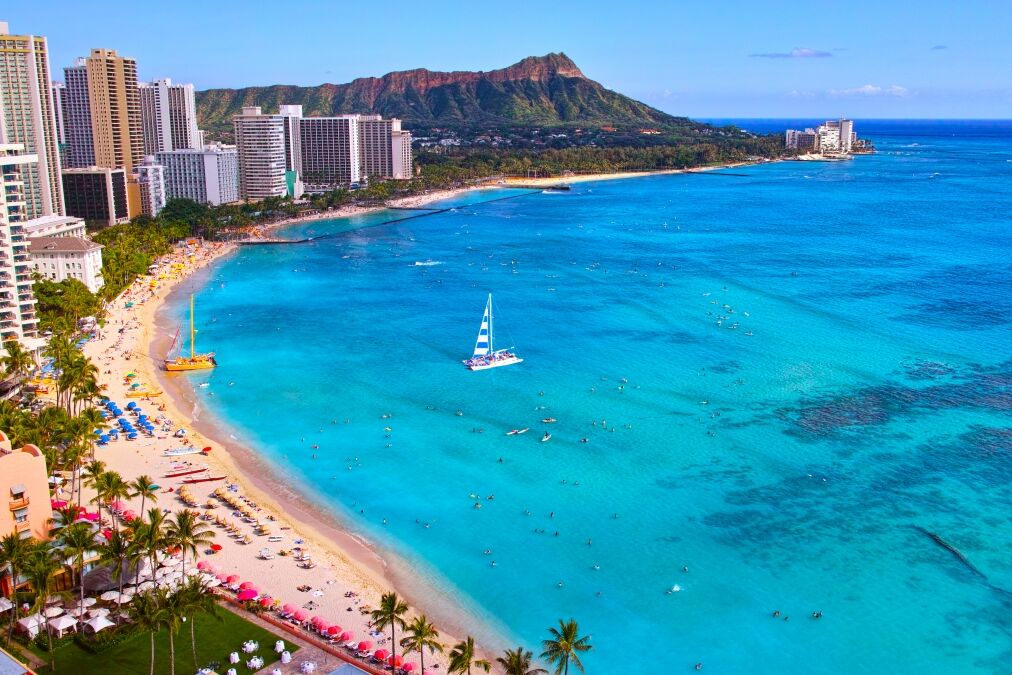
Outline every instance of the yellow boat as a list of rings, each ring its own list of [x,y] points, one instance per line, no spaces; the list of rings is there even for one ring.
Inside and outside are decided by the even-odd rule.
[[[188,358],[181,355],[173,359],[166,358],[164,362],[165,369],[168,371],[185,371],[211,369],[215,368],[217,364],[213,353],[199,354],[195,352],[194,303],[194,298],[191,293],[190,312],[190,355]]]

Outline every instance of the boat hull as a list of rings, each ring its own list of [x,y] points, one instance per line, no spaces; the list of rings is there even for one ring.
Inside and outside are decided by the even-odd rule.
[[[479,371],[522,363],[524,359],[516,357],[512,357],[493,361],[486,364],[473,364],[465,366],[472,371]]]
[[[166,371],[174,372],[213,369],[217,365],[214,357],[198,357],[189,359],[185,358],[180,358],[164,361],[164,366]]]

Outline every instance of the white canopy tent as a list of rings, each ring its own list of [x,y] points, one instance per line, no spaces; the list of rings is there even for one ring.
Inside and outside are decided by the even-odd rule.
[[[83,623],[83,629],[87,632],[94,634],[99,632],[107,628],[115,626],[114,622],[110,620],[105,616],[97,616]]]
[[[0,613],[8,611],[14,607],[13,603],[9,599],[5,597],[0,597]]]
[[[39,614],[37,613],[18,620],[17,623],[18,630],[25,633],[31,638],[36,637],[44,625],[45,619]]]
[[[49,625],[56,633],[56,637],[61,637],[67,632],[77,627],[78,620],[68,615],[63,615],[49,620]]]

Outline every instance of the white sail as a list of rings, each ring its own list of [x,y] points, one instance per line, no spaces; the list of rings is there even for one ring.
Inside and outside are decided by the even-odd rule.
[[[484,313],[473,353],[473,357],[480,357],[488,355],[491,350],[491,293],[489,297]]]

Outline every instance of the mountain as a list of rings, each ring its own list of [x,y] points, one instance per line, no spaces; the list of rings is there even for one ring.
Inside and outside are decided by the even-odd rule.
[[[213,89],[196,92],[198,122],[201,127],[216,132],[229,132],[232,119],[245,106],[259,105],[268,113],[276,111],[280,104],[302,104],[306,117],[352,113],[375,113],[402,119],[407,128],[447,127],[452,128],[605,125],[620,127],[682,128],[695,125],[684,118],[675,117],[615,92],[586,77],[577,65],[563,53],[554,53],[539,57],[528,57],[509,67],[486,72],[461,71],[441,72],[418,69],[390,73],[381,77],[359,78],[347,84],[324,84],[313,87],[282,85],[236,89]]]

